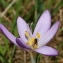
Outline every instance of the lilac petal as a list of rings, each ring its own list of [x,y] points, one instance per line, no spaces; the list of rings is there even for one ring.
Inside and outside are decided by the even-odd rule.
[[[27,42],[27,40],[25,36],[25,31],[29,31],[27,32],[31,33],[29,27],[24,20],[20,17],[18,17],[17,22],[18,31],[21,39],[23,39],[24,42]]]
[[[24,48],[25,49],[30,49],[30,47],[26,45],[22,39],[18,38],[16,38],[16,42],[19,46],[20,47]]]
[[[35,28],[33,36],[38,32],[42,33],[40,34],[44,34],[49,30],[51,23],[51,18],[50,13],[47,9],[46,12],[45,10],[39,19],[37,24]]]
[[[45,35],[38,43],[38,47],[40,47],[48,43],[53,37],[57,31],[59,26],[59,21],[57,21],[51,28]]]
[[[7,38],[15,44],[17,45],[16,41],[16,37],[12,34],[1,24],[0,25],[0,29],[4,34]]]
[[[43,47],[36,49],[35,51],[41,54],[47,55],[51,56],[58,55],[58,51],[54,49],[51,47],[47,46],[43,46]]]

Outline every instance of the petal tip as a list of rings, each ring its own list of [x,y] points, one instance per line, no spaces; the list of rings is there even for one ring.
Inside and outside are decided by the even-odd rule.
[[[21,19],[20,15],[17,19],[17,21],[20,21]]]
[[[46,13],[49,13],[50,15],[50,11],[48,10],[43,11]]]
[[[61,21],[58,21],[57,20],[56,24],[59,28],[60,22]]]
[[[48,18],[50,22],[51,20],[51,15],[49,10],[45,10],[42,15],[46,17],[47,17],[47,20]]]
[[[58,54],[58,50],[54,49],[53,48],[52,54],[48,55],[51,56],[57,56]]]
[[[23,19],[20,17],[18,17],[17,20],[17,24],[20,23],[18,24],[25,22],[24,19]]]
[[[58,25],[60,24],[60,21],[57,21]]]
[[[1,26],[2,26],[1,22],[0,25]]]
[[[58,50],[54,49],[54,54],[52,55],[58,55]]]

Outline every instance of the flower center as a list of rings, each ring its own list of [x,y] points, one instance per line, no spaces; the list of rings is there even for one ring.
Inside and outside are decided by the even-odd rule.
[[[33,38],[34,37],[30,38],[30,35],[26,30],[25,35],[28,39],[28,42],[26,44],[30,46],[32,49],[36,49],[38,46],[38,41],[40,37],[40,34],[38,33],[35,34],[37,35]]]

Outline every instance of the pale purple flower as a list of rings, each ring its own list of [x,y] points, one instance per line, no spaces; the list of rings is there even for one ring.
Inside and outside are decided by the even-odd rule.
[[[46,12],[45,10],[39,19],[34,31],[33,35],[32,32],[29,27],[27,23],[20,17],[17,18],[17,26],[20,38],[17,38],[12,34],[1,24],[0,25],[0,30],[4,33],[6,37],[16,45],[23,48],[24,49],[30,49],[37,52],[41,54],[48,55],[57,55],[58,53],[59,52],[51,47],[45,45],[53,38],[53,37],[57,31],[59,26],[59,21],[58,21],[55,23],[54,24],[51,28],[51,18],[50,13],[47,9]]]

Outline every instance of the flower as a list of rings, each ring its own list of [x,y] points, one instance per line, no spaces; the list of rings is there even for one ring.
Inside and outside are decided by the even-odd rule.
[[[34,31],[33,35],[32,32],[29,27],[27,23],[20,17],[17,18],[17,26],[20,38],[17,38],[12,34],[1,24],[0,25],[0,30],[4,33],[6,37],[16,45],[25,49],[30,49],[41,54],[48,55],[53,55],[51,56],[59,54],[58,53],[58,51],[51,47],[45,45],[53,38],[53,37],[57,31],[59,26],[59,21],[58,21],[55,23],[54,24],[51,28],[51,18],[50,13],[47,9],[46,12],[45,10],[39,19]]]

